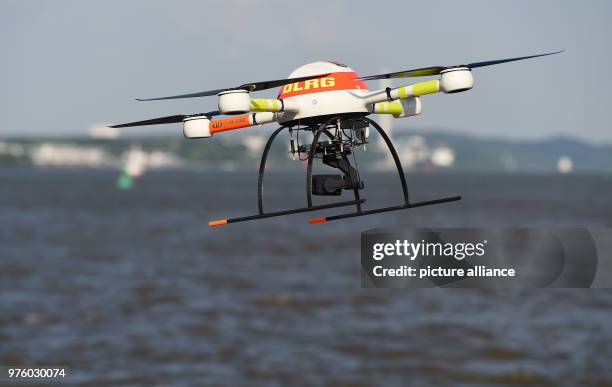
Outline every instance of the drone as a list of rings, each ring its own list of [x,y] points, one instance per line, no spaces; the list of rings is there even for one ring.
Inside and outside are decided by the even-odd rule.
[[[291,73],[288,78],[269,81],[246,83],[239,86],[165,97],[136,99],[140,101],[148,101],[218,96],[218,110],[188,115],[176,115],[110,126],[116,128],[175,123],[183,123],[183,135],[188,139],[209,138],[218,133],[276,122],[280,126],[271,134],[264,148],[260,162],[257,188],[258,212],[254,215],[209,221],[209,227],[299,213],[354,206],[354,212],[309,219],[311,224],[451,202],[461,200],[461,195],[411,203],[401,161],[389,137],[380,125],[370,118],[371,114],[391,115],[395,118],[416,116],[422,113],[421,97],[433,93],[453,94],[470,90],[474,84],[472,69],[561,53],[562,50],[542,54],[470,63],[465,65],[425,67],[362,77],[346,65],[329,61],[320,61],[303,65]],[[290,134],[289,151],[294,157],[306,162],[306,207],[270,212],[264,211],[263,186],[267,160],[271,146],[277,136],[286,129]],[[390,152],[398,173],[404,201],[398,205],[373,209],[363,209],[366,199],[359,194],[364,187],[355,158],[355,152],[364,149],[368,142],[370,127],[376,130]],[[365,82],[370,80],[422,77],[437,76],[437,78],[399,87],[370,91]],[[353,200],[314,205],[312,196],[340,196],[344,190],[353,192]],[[251,93],[281,87],[277,99],[251,98]],[[335,174],[312,174],[315,160],[340,172]],[[300,133],[312,134],[312,141],[300,141]],[[228,117],[215,119],[220,114]]]

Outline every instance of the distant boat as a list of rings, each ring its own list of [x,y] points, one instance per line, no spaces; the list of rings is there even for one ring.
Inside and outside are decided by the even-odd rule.
[[[132,146],[128,151],[124,153],[123,157],[123,161],[124,169],[127,174],[133,178],[137,178],[143,175],[146,169],[149,155],[143,151],[139,146]]]
[[[147,159],[147,154],[141,150],[140,146],[132,146],[123,156],[123,161],[121,170],[116,182],[117,189],[128,190],[133,188],[135,179],[143,175],[146,169]]]
[[[557,159],[557,169],[558,173],[563,174],[567,174],[572,172],[574,168],[574,164],[572,159],[568,156],[567,155],[563,155]]]

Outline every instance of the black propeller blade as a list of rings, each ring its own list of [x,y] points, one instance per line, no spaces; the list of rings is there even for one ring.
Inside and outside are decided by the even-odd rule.
[[[212,112],[187,115],[176,115],[157,118],[146,120],[127,123],[109,126],[109,127],[114,128],[118,128],[140,126],[153,125],[174,123],[178,123],[189,117],[202,116],[212,117],[221,114],[217,111],[210,111]]]
[[[466,65],[458,66],[450,66],[446,67],[438,66],[415,69],[407,70],[396,72],[363,77],[359,78],[362,80],[372,80],[381,79],[414,77],[439,75],[443,70],[454,67],[467,67],[471,69],[481,67],[516,61],[545,56],[552,55],[564,52],[564,50],[541,54],[519,57],[489,61],[475,62]]]
[[[173,96],[142,99],[135,99],[138,101],[144,101],[161,100],[174,99],[189,98],[209,96],[216,95],[224,91],[235,90],[240,90],[238,89],[246,90],[250,92],[264,90],[311,79],[327,76],[329,73],[325,74],[321,74],[302,77],[259,82],[247,83],[237,87],[229,88],[217,89]]]
[[[519,57],[504,59],[488,61],[476,62],[471,63],[466,66],[471,69],[474,68],[483,67],[493,65],[510,62],[522,60],[539,57],[557,54],[564,52],[566,50],[561,50],[559,51],[528,56]]]
[[[430,76],[440,74],[441,71],[445,69],[444,67],[434,66],[436,67],[429,67],[402,71],[375,75],[363,77],[359,78],[362,80],[371,80],[382,79],[399,78],[415,77],[426,76]]]

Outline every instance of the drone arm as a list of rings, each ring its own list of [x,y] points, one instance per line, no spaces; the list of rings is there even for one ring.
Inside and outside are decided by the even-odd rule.
[[[282,100],[274,99],[260,99],[250,98],[250,110],[256,112],[279,112],[284,110],[284,108]]]
[[[415,116],[421,114],[422,108],[420,97],[416,96],[412,98],[405,98],[400,100],[375,103],[368,106],[369,111],[375,114],[388,114],[392,115],[396,118]]]
[[[437,93],[441,91],[448,94],[461,92],[469,90],[473,87],[474,81],[472,73],[468,67],[462,66],[457,67],[442,69],[440,79],[431,80],[391,89],[391,88],[376,92],[366,96],[366,104],[378,103],[386,101],[401,100],[414,98],[428,94]]]
[[[251,98],[250,103],[250,110],[256,112],[277,112],[290,111],[294,112],[299,110],[298,105],[292,100],[287,101],[280,99],[259,99]]]
[[[411,98],[429,94],[436,93],[440,92],[440,80],[431,80],[429,81],[421,82],[406,86],[402,86],[391,90],[390,93],[392,99],[400,99]]]
[[[210,135],[221,132],[239,129],[247,127],[269,123],[277,120],[277,115],[272,112],[258,112],[256,113],[249,113],[240,115],[232,116],[226,118],[210,121],[209,124]]]
[[[368,106],[371,113],[378,114],[390,114],[396,116],[402,113],[403,110],[401,102],[397,101],[387,101],[383,102],[375,103]]]
[[[404,99],[417,97],[428,94],[436,93],[441,91],[440,82],[439,80],[431,80],[429,81],[420,82],[410,85],[397,87],[371,93],[365,99],[366,104],[375,104],[392,101],[399,99]]]

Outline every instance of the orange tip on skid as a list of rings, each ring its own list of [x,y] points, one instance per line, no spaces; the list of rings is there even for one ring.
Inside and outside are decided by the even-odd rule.
[[[327,221],[326,217],[318,217],[320,218],[315,218],[309,219],[308,223],[309,222],[311,224],[322,223]]]
[[[219,226],[227,224],[227,219],[221,219],[223,220],[219,220],[209,221],[208,225],[211,227]]]

